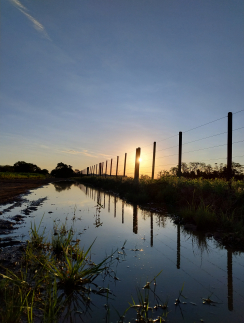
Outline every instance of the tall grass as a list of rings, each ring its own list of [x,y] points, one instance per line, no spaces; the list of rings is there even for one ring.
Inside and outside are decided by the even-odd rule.
[[[222,228],[231,231],[235,231],[236,234],[244,237],[244,181],[232,181],[231,186],[225,179],[193,179],[179,178],[175,176],[164,176],[156,180],[152,180],[144,176],[137,182],[130,178],[110,178],[85,176],[78,180],[85,184],[119,193],[121,197],[126,199],[128,202],[140,204],[155,203],[165,204],[170,209],[177,213],[185,220],[197,225],[198,229],[211,229]]]
[[[94,284],[94,280],[106,269],[107,272],[111,263],[112,255],[107,257],[99,264],[91,263],[89,255],[93,244],[86,251],[79,247],[78,241],[73,241],[73,229],[65,230],[64,226],[55,229],[57,234],[52,237],[52,243],[48,242],[45,233],[45,229],[40,233],[41,222],[37,227],[34,223],[31,227],[30,237],[21,261],[21,267],[19,271],[15,272],[6,269],[6,274],[1,274],[0,285],[0,322],[19,323],[23,321],[32,322],[57,322],[62,321],[65,316],[70,317],[70,322],[73,322],[73,311],[82,313],[81,306],[89,303],[91,290],[90,286]],[[62,248],[62,252],[57,252],[57,243]],[[94,290],[95,293],[103,293],[98,289]],[[103,292],[107,294],[107,289]]]

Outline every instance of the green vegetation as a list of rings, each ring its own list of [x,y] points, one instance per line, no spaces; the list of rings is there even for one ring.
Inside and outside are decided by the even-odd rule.
[[[6,274],[1,274],[0,285],[0,321],[5,323],[36,322],[62,322],[66,320],[73,323],[74,316],[83,314],[89,309],[90,299],[90,294],[93,293],[104,295],[111,294],[107,288],[99,289],[93,282],[99,274],[105,270],[109,272],[112,256],[106,257],[101,263],[97,264],[93,263],[90,258],[90,253],[92,245],[85,251],[79,247],[79,240],[74,240],[73,228],[68,229],[63,225],[59,228],[55,227],[51,243],[47,241],[45,234],[45,228],[40,234],[40,224],[37,229],[35,224],[31,227],[30,234],[30,239],[21,260],[21,265],[18,270],[12,271],[6,268]],[[61,250],[56,248],[58,244]]]
[[[15,172],[0,172],[0,178],[5,179],[44,179],[48,177],[50,176],[48,176],[43,174],[35,173],[25,173],[19,172],[21,173]]]
[[[147,176],[142,175],[140,181],[134,181],[132,178],[98,177],[89,176],[79,179],[82,183],[106,190],[118,193],[129,202],[144,205],[148,203],[164,203],[172,212],[176,212],[180,217],[180,223],[184,223],[189,222],[197,226],[198,230],[211,230],[222,229],[233,234],[233,238],[244,244],[244,181],[237,180],[233,180],[231,186],[225,179],[188,179],[183,177],[169,176],[162,176],[156,180],[152,180]]]

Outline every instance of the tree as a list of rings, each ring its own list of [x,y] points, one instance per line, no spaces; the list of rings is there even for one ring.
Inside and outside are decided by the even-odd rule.
[[[74,176],[74,172],[71,165],[67,165],[61,162],[57,164],[56,168],[51,171],[51,175],[55,177],[65,178],[69,177]]]
[[[14,171],[17,172],[35,173],[39,173],[41,170],[41,168],[36,165],[31,163],[27,163],[23,161],[19,161],[14,164]]]

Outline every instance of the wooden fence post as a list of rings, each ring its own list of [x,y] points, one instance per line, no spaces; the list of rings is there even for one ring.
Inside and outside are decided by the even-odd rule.
[[[87,167],[87,177],[89,174],[89,167]]]
[[[126,165],[127,153],[125,153],[124,164],[124,171],[123,175],[125,178],[126,169]]]
[[[228,127],[227,144],[227,180],[230,181],[232,176],[232,112],[229,112],[228,115]]]
[[[111,177],[112,169],[112,160],[114,159],[111,158],[110,171],[110,175]]]
[[[154,179],[155,166],[155,162],[156,150],[156,142],[154,142],[153,149],[153,154],[152,169],[152,179]]]
[[[119,156],[117,156],[117,160],[116,171],[116,178],[118,174],[118,166],[119,160]]]
[[[97,175],[97,163],[96,165],[96,177]]]
[[[139,171],[140,159],[141,149],[139,146],[136,150],[135,166],[135,172],[134,179],[138,181],[139,179]]]
[[[182,156],[182,132],[179,132],[179,148],[178,163],[178,176],[181,177],[181,172]]]
[[[101,163],[99,163],[99,176],[101,176]]]
[[[107,170],[107,161],[106,159],[106,165],[105,172],[105,176],[106,178]]]

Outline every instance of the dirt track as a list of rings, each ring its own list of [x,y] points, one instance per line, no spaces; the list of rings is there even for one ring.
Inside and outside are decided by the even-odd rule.
[[[0,204],[4,204],[6,203],[13,202],[17,197],[18,199],[18,195],[25,193],[30,189],[36,188],[51,182],[58,181],[61,179],[56,179],[50,178],[48,179],[0,179]]]

